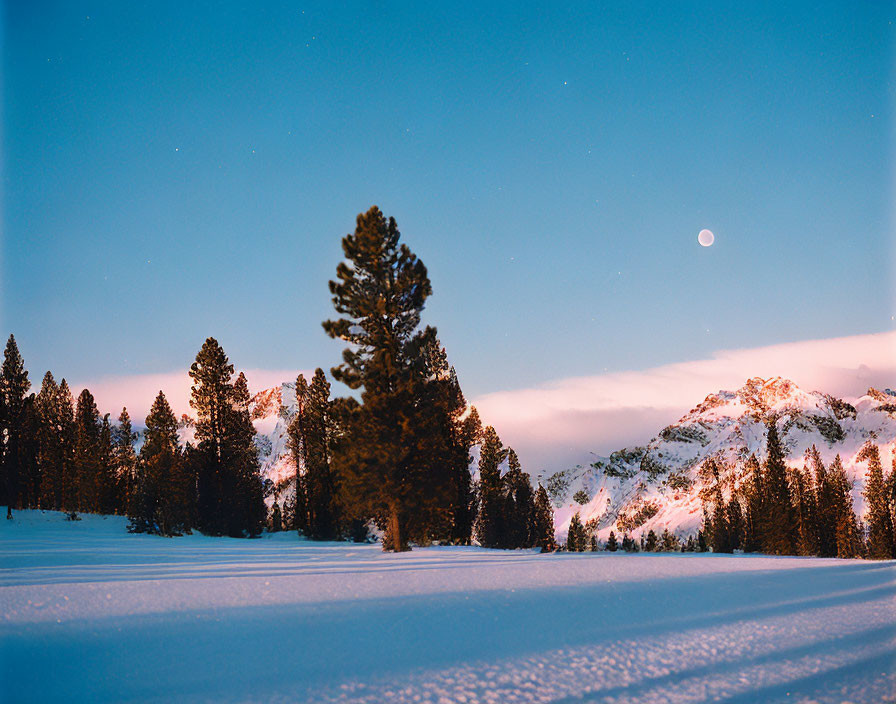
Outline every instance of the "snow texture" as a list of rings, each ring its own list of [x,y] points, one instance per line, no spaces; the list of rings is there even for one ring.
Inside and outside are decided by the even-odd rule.
[[[378,546],[307,542],[288,532],[248,541],[192,535],[173,539],[126,533],[124,518],[87,516],[74,523],[53,512],[23,511],[0,523],[0,701],[395,702],[879,702],[896,700],[896,563],[690,554],[559,554],[438,547],[384,555]]]

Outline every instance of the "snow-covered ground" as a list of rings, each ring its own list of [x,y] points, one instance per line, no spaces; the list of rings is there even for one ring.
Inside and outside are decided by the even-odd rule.
[[[13,521],[0,521],[0,701],[31,701],[526,702],[880,702],[896,699],[896,563],[703,555],[540,554],[461,548],[429,548],[398,555],[382,554],[378,546],[310,543],[285,533],[250,541],[194,536],[172,539],[125,533],[125,519],[90,516],[70,523],[57,513],[19,512]]]

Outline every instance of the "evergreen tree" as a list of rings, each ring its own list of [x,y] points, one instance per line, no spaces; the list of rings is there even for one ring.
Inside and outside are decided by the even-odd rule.
[[[476,516],[476,500],[470,468],[473,459],[472,448],[479,442],[482,435],[482,425],[477,409],[472,406],[468,416],[462,420],[457,433],[456,446],[457,457],[454,464],[453,479],[454,497],[451,542],[455,544],[466,545],[470,544]]]
[[[98,465],[97,490],[98,512],[107,515],[121,513],[123,505],[123,493],[115,463],[112,436],[112,427],[107,413],[101,421],[98,447]]]
[[[791,494],[793,498],[795,515],[797,523],[797,553],[801,555],[814,555],[818,553],[818,543],[817,522],[815,498],[816,494],[808,464],[809,457],[807,452],[806,461],[802,469],[790,469],[790,476]]]
[[[665,527],[661,536],[660,543],[660,550],[663,552],[678,552],[680,547],[680,542],[676,536]]]
[[[549,552],[556,549],[554,531],[553,510],[547,493],[543,486],[539,485],[535,495],[534,522],[533,530],[534,534],[534,546],[541,548],[541,552]]]
[[[764,506],[763,502],[764,492],[764,485],[761,466],[755,455],[751,454],[744,467],[744,479],[737,492],[743,508],[743,548],[745,552],[758,552],[762,550],[762,533],[761,528],[764,517]]]
[[[722,491],[722,485],[718,463],[711,457],[705,461],[701,471],[705,476],[711,477],[713,483],[709,510],[704,507],[704,529],[709,535],[713,552],[723,553],[732,551],[729,522],[724,497]]]
[[[59,385],[57,393],[58,413],[57,438],[60,448],[60,463],[59,472],[61,479],[61,510],[71,513],[77,513],[80,488],[78,469],[76,462],[76,433],[74,400],[67,382],[63,377]]]
[[[764,482],[763,520],[761,530],[763,551],[771,554],[788,555],[795,553],[796,539],[796,523],[787,475],[784,450],[777,431],[776,423],[773,419],[767,426],[766,447],[767,455],[763,475]]]
[[[229,504],[236,490],[236,476],[231,440],[233,435],[234,391],[231,381],[234,370],[220,345],[212,338],[207,338],[190,369],[190,375],[193,381],[190,404],[197,414],[195,433],[197,444],[198,497],[197,514],[199,526],[204,532],[219,535],[228,533],[230,526],[229,516],[233,509]]]
[[[648,532],[646,540],[644,544],[643,549],[648,552],[655,552],[657,549],[657,537],[654,531],[652,529]]]
[[[40,493],[39,506],[44,509],[59,510],[62,505],[63,438],[61,436],[61,413],[59,388],[49,370],[44,376],[40,390],[36,398],[36,413],[38,421],[37,455],[37,465],[40,478]]]
[[[465,441],[463,416],[466,411],[466,404],[453,368],[448,364],[446,352],[439,342],[434,328],[428,326],[411,346],[414,372],[411,393],[417,410],[407,427],[408,435],[414,439],[407,455],[411,465],[418,467],[416,507],[408,516],[407,535],[422,546],[434,540],[445,542],[464,542],[463,529],[455,533],[454,520],[458,513],[463,513],[465,501],[469,512],[471,483],[469,475],[470,445]]]
[[[288,448],[293,458],[296,467],[295,484],[294,521],[292,527],[301,534],[307,534],[309,530],[308,506],[306,474],[306,458],[305,439],[307,419],[306,413],[309,397],[309,387],[304,375],[299,374],[295,383],[296,410],[287,429],[288,439]]]
[[[297,411],[289,428],[290,443],[297,466],[301,468],[301,473],[297,472],[297,496],[301,497],[302,523],[304,532],[313,539],[332,540],[339,536],[340,520],[337,502],[337,483],[331,463],[331,451],[334,431],[330,395],[330,386],[322,370],[317,368],[310,387],[301,375],[297,380],[297,407]]]
[[[249,395],[245,377],[240,374],[235,383],[230,381],[234,370],[221,347],[214,338],[207,338],[190,369],[192,381],[190,404],[197,413],[195,434],[198,444],[191,457],[197,473],[197,517],[201,530],[211,534],[237,537],[256,535],[262,530],[266,516],[257,452],[254,442],[255,433],[249,413]]]
[[[255,439],[256,431],[251,421],[248,383],[244,374],[240,372],[234,384],[234,402],[233,413],[231,417],[233,425],[229,451],[233,459],[236,484],[233,501],[236,512],[232,515],[228,533],[233,536],[255,536],[261,533],[265,525],[267,514],[267,510],[264,501],[264,489]]]
[[[39,446],[40,424],[36,395],[32,393],[25,398],[21,415],[21,432],[18,450],[19,462],[19,494],[18,505],[24,508],[39,508],[41,479],[39,461]]]
[[[847,477],[838,453],[828,470],[828,479],[831,483],[831,492],[833,499],[833,507],[835,518],[836,556],[842,558],[851,558],[859,556],[861,552],[861,542],[857,519],[855,515],[851,495],[851,484]]]
[[[810,470],[814,477],[816,517],[815,535],[817,536],[817,547],[816,554],[822,557],[837,557],[837,524],[839,508],[836,488],[828,471],[821,459],[818,449],[813,445],[810,449],[808,455]]]
[[[606,546],[606,549],[611,552],[615,552],[618,550],[618,546],[616,537],[615,533],[611,529]],[[622,542],[625,543],[625,537]]]
[[[295,501],[288,496],[283,502],[282,513],[282,530],[288,530],[295,529]]]
[[[117,474],[117,480],[121,487],[121,509],[124,514],[130,516],[136,507],[132,506],[136,489],[137,475],[137,459],[134,447],[137,437],[133,430],[130,418],[126,408],[123,407],[118,419],[118,424],[112,431],[112,451],[115,470]]]
[[[100,457],[101,423],[99,413],[93,395],[85,388],[79,396],[75,413],[74,434],[74,470],[72,479],[77,485],[76,499],[72,509],[78,511],[92,513],[99,512]]]
[[[588,537],[584,527],[581,522],[579,512],[576,512],[571,519],[568,531],[567,540],[567,551],[572,552],[584,552]]]
[[[427,463],[421,463],[415,424],[418,409],[415,396],[418,385],[420,344],[423,333],[419,328],[421,312],[432,289],[424,266],[405,244],[399,244],[400,234],[394,218],[387,219],[376,206],[358,217],[355,232],[343,238],[342,245],[346,260],[337,267],[337,281],[329,282],[335,308],[341,318],[324,322],[326,333],[350,344],[343,354],[343,363],[332,370],[333,377],[353,389],[362,389],[361,405],[347,404],[338,407],[350,412],[340,420],[353,439],[337,446],[343,455],[336,464],[345,470],[346,490],[352,502],[382,520],[387,530],[383,549],[408,550],[407,522],[425,501]]]
[[[517,455],[512,449],[508,449],[507,459],[508,463],[508,470],[503,478],[504,492],[502,523],[503,548],[527,548],[534,546],[534,515],[535,509],[534,496],[529,475],[523,472]]]
[[[0,469],[2,476],[0,483],[0,492],[3,492],[2,502],[7,504],[7,519],[12,518],[12,508],[17,499],[20,473],[20,445],[23,441],[23,414],[27,393],[31,385],[15,340],[11,333],[6,344],[3,363],[0,369]]]
[[[132,502],[131,531],[156,533],[167,536],[178,535],[190,529],[190,482],[186,474],[177,434],[177,421],[164,395],[160,390],[145,421],[144,443],[140,453],[139,462],[138,481]]]
[[[500,466],[507,456],[507,451],[503,446],[495,430],[491,425],[484,429],[480,450],[479,467],[480,478],[479,483],[479,514],[477,524],[477,536],[480,544],[484,547],[498,547],[502,544],[503,512],[503,496]]]
[[[741,504],[736,491],[733,491],[730,499],[727,503],[725,509],[725,515],[728,527],[728,544],[732,552],[735,550],[743,550],[744,543],[745,525],[743,511]]]
[[[861,450],[858,456],[858,461],[868,461],[867,477],[863,494],[866,501],[866,515],[868,534],[868,556],[872,559],[889,559],[896,558],[896,541],[888,491],[889,477],[884,476],[878,448],[875,444],[868,441]]]

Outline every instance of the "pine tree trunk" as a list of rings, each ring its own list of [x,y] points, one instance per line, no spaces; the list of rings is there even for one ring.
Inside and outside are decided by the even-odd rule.
[[[387,544],[389,550],[396,552],[409,551],[410,549],[406,542],[406,537],[402,534],[400,517],[397,508],[393,507],[390,512],[388,527]]]

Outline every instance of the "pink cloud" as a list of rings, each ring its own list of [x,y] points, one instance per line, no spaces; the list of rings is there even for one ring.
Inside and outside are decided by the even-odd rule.
[[[787,377],[806,390],[820,390],[850,399],[862,395],[869,386],[893,386],[896,382],[896,331],[875,334],[791,343],[748,349],[719,351],[707,359],[667,365],[644,370],[562,379],[535,387],[487,394],[473,400],[486,424],[493,424],[506,444],[513,446],[531,474],[558,470],[588,460],[590,453],[607,454],[624,446],[646,442],[664,426],[675,421],[709,394],[722,389],[738,389],[749,377]]]
[[[191,381],[187,371],[156,374],[104,377],[71,386],[76,397],[82,388],[89,388],[95,398],[101,413],[111,413],[113,418],[117,418],[122,406],[126,406],[133,423],[141,425],[159,391],[163,391],[176,415],[193,413],[189,405]],[[294,381],[299,373],[303,373],[308,377],[314,373],[307,370],[284,370],[246,369],[242,370],[246,375],[251,393],[276,386],[286,381]]]
[[[529,473],[551,472],[588,460],[592,453],[606,454],[619,448],[646,442],[664,426],[676,420],[708,395],[721,389],[738,389],[747,378],[781,376],[791,379],[806,390],[820,390],[847,398],[859,396],[870,386],[896,386],[896,332],[782,344],[764,347],[716,352],[711,358],[667,365],[644,370],[561,379],[531,388],[495,392],[473,399],[485,423],[494,425],[505,443],[515,448]],[[127,406],[132,419],[141,425],[159,389],[164,391],[176,413],[189,413],[190,378],[185,372],[101,378],[83,383],[94,393],[101,411],[117,416],[123,404]],[[294,380],[299,370],[244,369],[253,392]]]

